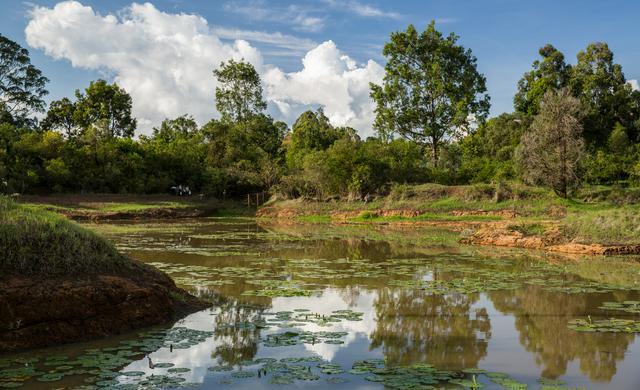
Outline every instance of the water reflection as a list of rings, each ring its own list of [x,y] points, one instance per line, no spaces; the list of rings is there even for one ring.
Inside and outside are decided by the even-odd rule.
[[[427,362],[436,366],[454,369],[475,368],[487,352],[487,347],[491,334],[491,323],[486,308],[473,308],[474,303],[478,301],[478,294],[444,296],[428,294],[421,290],[380,289],[374,304],[377,322],[376,327],[371,336],[371,348],[382,347],[387,360],[394,365],[406,365],[421,362]]]
[[[579,333],[566,328],[569,319],[609,315],[598,308],[602,302],[638,299],[637,292],[620,291],[594,294],[549,292],[541,285],[517,284],[498,291],[437,294],[423,290],[410,282],[424,280],[451,281],[490,276],[494,273],[509,276],[530,272],[543,279],[550,277],[547,268],[536,266],[548,262],[519,252],[469,248],[458,246],[450,233],[429,229],[360,226],[296,225],[259,225],[248,219],[215,219],[204,221],[175,221],[167,223],[102,225],[94,228],[106,235],[131,256],[143,261],[173,264],[184,269],[176,276],[195,279],[188,289],[213,303],[213,309],[193,314],[175,325],[213,333],[207,340],[185,349],[161,348],[147,353],[152,362],[168,362],[190,371],[180,374],[185,381],[201,384],[203,388],[218,388],[223,382],[227,388],[281,388],[264,377],[238,378],[223,370],[209,370],[221,366],[233,366],[234,371],[257,371],[255,360],[314,356],[349,370],[355,360],[385,358],[388,365],[401,366],[417,363],[429,363],[441,369],[458,370],[478,367],[505,372],[535,388],[539,376],[566,380],[569,386],[591,388],[635,388],[640,376],[634,366],[640,359],[634,335]],[[283,311],[307,310],[325,316],[344,308],[362,312],[361,320],[330,323],[275,324],[267,329],[232,324],[252,324]],[[301,332],[345,332],[339,343],[300,343],[295,345],[266,347],[263,341],[270,333]],[[628,273],[629,267],[611,267],[615,272],[602,273],[596,266],[579,267],[567,262],[561,276],[567,280],[604,277],[609,281],[637,282],[638,277]],[[294,281],[313,293],[307,296],[248,296],[244,293],[263,287],[256,280]],[[141,371],[148,375],[165,375],[168,369],[153,368],[144,356],[132,355],[132,361],[122,371]],[[350,382],[332,387],[381,389],[382,385],[365,381],[362,376],[343,373],[338,375]],[[317,363],[305,363],[321,378],[317,381],[299,382],[298,386],[326,388],[328,376],[318,373]],[[77,355],[99,343],[58,348],[64,354]],[[198,285],[199,277],[215,283]],[[65,384],[76,384],[82,380],[70,379]],[[134,379],[117,377],[123,383]]]
[[[547,292],[538,286],[529,286],[519,290],[507,292],[492,292],[488,294],[495,307],[501,312],[515,316],[515,326],[519,333],[519,341],[524,348],[535,356],[536,362],[542,369],[541,375],[548,378],[559,378],[567,372],[568,365],[574,361],[579,361],[579,369],[593,381],[606,382],[610,381],[616,373],[617,363],[625,358],[625,354],[636,337],[631,334],[609,333],[582,333],[573,331],[567,328],[567,322],[572,319],[599,312],[598,307],[602,301],[624,299],[626,294],[560,294]]]
[[[211,356],[221,365],[231,366],[242,365],[243,362],[252,360],[257,354],[260,341],[260,329],[256,328],[237,328],[228,326],[232,324],[250,323],[260,318],[264,308],[240,304],[236,301],[230,300],[224,304],[219,306],[216,311],[217,315],[214,318],[214,330],[215,334],[214,338],[216,346]]]

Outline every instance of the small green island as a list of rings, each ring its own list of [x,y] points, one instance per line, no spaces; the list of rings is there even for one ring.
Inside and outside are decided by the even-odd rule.
[[[638,56],[627,36],[635,34],[639,7],[631,2],[610,7],[596,1],[516,4],[494,1],[465,4],[465,12],[444,2],[302,1],[151,2],[117,6],[89,1],[0,3],[4,23],[0,28],[0,388],[108,390],[294,388],[383,390],[476,389],[636,389],[640,380],[640,101]]]

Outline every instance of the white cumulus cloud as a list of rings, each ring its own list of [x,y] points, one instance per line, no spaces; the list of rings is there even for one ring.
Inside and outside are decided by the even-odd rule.
[[[627,81],[631,86],[633,90],[638,91],[640,91],[640,87],[638,81],[639,80],[633,79]]]
[[[369,96],[369,82],[380,82],[383,74],[382,66],[371,60],[360,66],[342,52],[330,41],[317,45],[310,41],[278,33],[237,31],[209,25],[203,17],[190,14],[162,12],[150,3],[140,4],[134,3],[116,14],[100,15],[90,7],[75,1],[63,1],[50,8],[37,6],[33,8],[25,31],[28,44],[57,59],[66,59],[75,67],[104,71],[114,75],[114,80],[131,94],[134,103],[133,110],[139,121],[139,132],[146,133],[166,117],[174,117],[187,113],[191,114],[201,123],[217,115],[215,111],[214,92],[216,83],[211,71],[222,62],[229,59],[244,59],[254,65],[263,78],[267,101],[274,116],[291,124],[299,113],[307,109],[322,106],[333,125],[348,125],[360,130],[363,135],[370,134],[373,117],[373,106]],[[249,42],[266,43],[292,55],[303,55],[301,71],[288,73],[272,65],[264,64],[262,53]]]
[[[293,115],[298,114],[310,105],[322,106],[334,125],[347,125],[363,131],[364,134],[370,134],[373,117],[373,103],[369,96],[369,82],[379,83],[383,79],[384,70],[380,65],[370,59],[364,67],[358,67],[354,61],[340,52],[332,41],[327,41],[307,53],[302,60],[303,69],[297,72],[286,73],[277,68],[271,68],[264,75],[269,98],[276,103],[281,111]]]

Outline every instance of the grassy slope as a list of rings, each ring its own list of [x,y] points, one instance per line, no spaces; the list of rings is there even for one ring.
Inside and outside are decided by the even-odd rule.
[[[543,235],[549,222],[556,225],[567,240],[583,243],[616,244],[640,244],[640,190],[605,187],[592,187],[583,189],[570,200],[561,199],[548,190],[518,185],[510,185],[498,187],[499,201],[496,200],[496,187],[489,185],[458,186],[427,185],[409,186],[368,203],[339,201],[321,202],[293,200],[277,202],[266,206],[278,209],[290,209],[299,212],[298,220],[308,222],[330,222],[334,213],[358,213],[344,220],[348,222],[369,222],[374,223],[436,221],[488,221],[504,219],[498,215],[492,214],[506,211],[518,213],[518,217],[509,220],[510,228],[526,235]],[[413,217],[379,215],[379,210],[419,210],[420,214]],[[478,212],[489,212],[488,215],[473,215]]]
[[[119,254],[112,245],[99,236],[60,216],[51,212],[26,207],[15,203],[4,197],[0,197],[0,269],[0,275],[18,274],[27,276],[88,275],[104,272],[122,272],[135,267],[137,265]]]
[[[216,215],[250,215],[255,211],[246,207],[243,202],[229,201],[221,201],[213,199],[202,200],[196,197],[179,197],[164,195],[112,195],[90,194],[88,195],[25,196],[20,198],[20,202],[30,209],[54,211],[65,214],[71,214],[78,213],[90,215],[109,213],[126,213],[134,216],[139,215],[144,217],[146,212],[157,210],[185,210],[212,209],[216,211]]]
[[[74,211],[121,212],[140,212],[152,209],[179,209],[196,207],[203,203],[197,201],[197,198],[183,198],[164,196],[140,196],[118,195],[84,195],[32,196],[27,195],[21,198],[21,202],[25,203],[34,208],[40,208],[53,211]]]

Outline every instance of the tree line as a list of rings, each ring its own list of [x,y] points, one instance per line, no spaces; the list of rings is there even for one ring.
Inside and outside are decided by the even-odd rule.
[[[337,196],[355,199],[387,192],[393,185],[432,182],[444,184],[482,183],[521,180],[531,184],[548,186],[561,196],[568,197],[581,183],[632,185],[640,184],[640,92],[632,89],[606,42],[591,43],[577,55],[576,64],[567,63],[563,54],[550,44],[542,47],[531,68],[518,82],[513,111],[488,119],[490,104],[485,78],[477,69],[477,60],[470,50],[460,45],[456,34],[442,35],[431,22],[422,33],[410,25],[405,31],[394,32],[384,47],[385,77],[380,85],[371,84],[371,96],[375,104],[375,136],[362,140],[356,129],[332,125],[322,109],[302,113],[291,127],[267,115],[260,78],[253,66],[245,61],[224,61],[212,74],[219,82],[214,94],[219,117],[199,126],[189,114],[163,121],[148,135],[135,136],[137,123],[132,114],[132,97],[117,84],[98,79],[72,97],[45,103],[47,78],[30,61],[28,50],[0,34],[0,192],[41,193],[87,192],[105,193],[161,193],[178,184],[221,198],[265,190],[285,196],[324,199]]]

